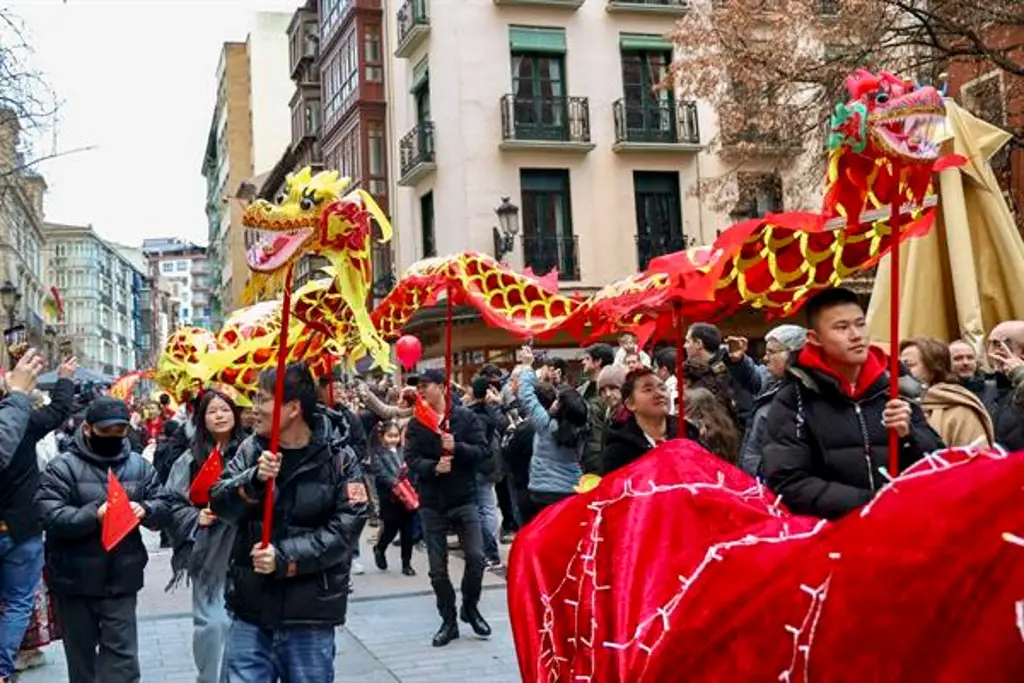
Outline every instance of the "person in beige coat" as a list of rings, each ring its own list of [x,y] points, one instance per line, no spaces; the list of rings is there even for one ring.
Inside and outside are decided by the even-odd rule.
[[[938,340],[923,338],[916,338],[903,341],[900,346],[900,360],[911,374],[926,387],[921,399],[921,406],[929,424],[949,447],[964,447],[974,445],[989,448],[995,444],[994,428],[991,418],[979,398],[969,390],[959,384],[953,372],[948,345]]]

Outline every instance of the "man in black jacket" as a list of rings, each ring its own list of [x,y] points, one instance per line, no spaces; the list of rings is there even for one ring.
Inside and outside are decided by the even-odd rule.
[[[29,621],[35,591],[41,576],[43,557],[43,539],[34,498],[39,488],[40,472],[35,446],[44,436],[61,426],[71,413],[74,391],[71,379],[77,365],[72,357],[58,368],[58,379],[51,393],[49,404],[32,410],[23,436],[13,450],[0,463],[0,547],[10,546],[10,550],[0,550],[0,567],[19,570],[0,573],[0,599],[7,607],[0,610],[0,682],[13,673],[13,661]]]
[[[889,465],[888,430],[894,429],[899,437],[899,467],[901,471],[932,451],[944,447],[939,437],[927,424],[920,408],[907,400],[890,400],[886,355],[868,343],[865,316],[855,293],[839,288],[819,292],[806,305],[809,324],[806,343],[789,370],[792,380],[775,397],[767,416],[762,458],[765,480],[793,513],[835,519],[869,502],[886,482],[885,473]]]
[[[130,499],[133,513],[148,527],[156,529],[166,516],[164,503],[158,499],[160,486],[155,469],[139,454],[132,452],[126,438],[130,412],[125,402],[107,396],[94,399],[87,411],[84,424],[77,431],[69,450],[52,460],[42,476],[37,501],[46,538],[46,575],[64,631],[63,643],[71,683],[135,683],[140,680],[136,619],[137,592],[143,587],[148,554],[137,526],[108,552],[102,543],[102,524],[108,508],[108,470],[112,471]]]
[[[724,342],[720,331],[716,326],[706,323],[694,323],[688,330],[685,345],[686,357],[701,360],[707,363],[714,374],[719,375],[728,372],[728,382],[733,394],[735,415],[738,429],[741,434],[746,430],[752,416],[754,398],[762,392],[762,377],[755,362],[746,354],[747,340],[740,337],[729,337]]]
[[[445,646],[459,636],[456,614],[456,597],[448,572],[447,531],[455,525],[465,557],[465,570],[461,586],[463,603],[458,615],[481,637],[490,636],[491,629],[478,610],[484,566],[481,525],[477,504],[477,475],[480,464],[488,452],[485,428],[478,418],[465,407],[452,406],[447,430],[435,430],[436,425],[426,425],[416,416],[407,427],[405,451],[406,462],[419,483],[421,511],[428,553],[429,573],[442,623],[432,642],[435,647]],[[440,370],[428,369],[418,376],[417,388],[420,396],[438,417],[445,414],[445,376]]]
[[[211,492],[211,507],[217,516],[238,526],[228,574],[226,604],[233,618],[227,637],[223,668],[226,683],[309,681],[331,683],[334,679],[335,627],[345,623],[350,566],[358,529],[366,515],[367,498],[356,455],[348,444],[348,434],[317,408],[316,386],[306,366],[294,363],[285,370],[283,400],[280,410],[280,453],[268,452],[275,399],[276,370],[261,375],[256,403],[258,418],[255,433],[244,442]],[[261,546],[267,481],[274,479],[273,527],[269,546]]]

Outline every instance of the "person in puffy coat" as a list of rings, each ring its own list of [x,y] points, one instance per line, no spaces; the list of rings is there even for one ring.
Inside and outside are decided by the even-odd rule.
[[[243,442],[211,493],[211,509],[218,519],[238,526],[228,571],[226,603],[232,618],[225,646],[222,680],[228,683],[311,681],[330,683],[334,680],[335,627],[345,623],[350,569],[358,531],[366,517],[368,499],[356,454],[349,445],[348,439],[317,405],[316,385],[306,365],[294,364],[286,367],[280,411],[280,452],[268,452],[275,402],[276,369],[262,373],[255,403],[258,416],[255,433]],[[275,480],[270,543],[265,548],[262,543],[265,496],[270,479]]]
[[[158,498],[160,487],[156,471],[141,455],[132,451],[126,438],[130,414],[126,403],[108,396],[96,398],[89,407],[69,449],[51,461],[42,476],[36,500],[46,538],[45,571],[65,633],[63,642],[70,683],[132,683],[140,680],[136,619],[137,592],[143,587],[148,554],[137,526],[109,552],[102,545],[102,524],[108,509],[108,469],[123,486],[136,517],[155,530],[165,517],[165,508]]]

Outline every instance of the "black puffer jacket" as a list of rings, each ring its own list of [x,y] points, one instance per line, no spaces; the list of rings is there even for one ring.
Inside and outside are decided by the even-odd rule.
[[[486,438],[486,428],[476,415],[465,407],[453,406],[450,417],[450,429],[455,441],[454,456],[450,473],[438,474],[435,470],[441,456],[440,436],[414,418],[408,423],[406,435],[405,454],[407,464],[416,477],[422,506],[437,510],[446,510],[469,504],[475,504],[477,492],[476,475],[489,450]]]
[[[160,486],[155,469],[139,454],[131,451],[126,439],[120,455],[106,459],[94,454],[86,442],[80,427],[76,432],[68,451],[54,458],[43,473],[36,501],[46,536],[46,582],[57,595],[98,598],[120,597],[135,594],[142,588],[148,555],[138,528],[132,531],[109,553],[102,548],[101,523],[97,516],[98,507],[107,500],[108,469],[112,469],[131,501],[141,503],[147,512],[142,523],[155,530],[166,518],[165,506],[158,498]]]
[[[359,531],[368,511],[358,458],[348,444],[348,433],[332,428],[332,421],[320,411],[314,421],[310,442],[306,447],[294,450],[282,449],[282,469],[276,481],[271,543],[277,550],[277,572],[273,575],[261,575],[254,572],[250,552],[261,541],[265,485],[256,478],[258,455],[268,447],[268,440],[256,434],[246,439],[226,467],[222,479],[211,491],[211,508],[220,517],[239,526],[227,579],[226,604],[235,616],[266,629],[297,625],[334,626],[345,622],[351,561]]]
[[[873,348],[856,387],[844,392],[838,379],[811,347],[806,347],[790,370],[792,378],[777,394],[768,413],[762,451],[762,466],[768,486],[781,496],[785,505],[794,513],[832,519],[840,517],[870,501],[886,481],[881,470],[887,470],[889,461],[888,434],[882,423],[882,415],[889,398],[885,355]],[[910,400],[912,412],[911,433],[900,443],[899,466],[901,471],[932,451],[943,448],[942,440],[928,425],[919,407]]]
[[[20,542],[42,533],[34,500],[40,481],[40,473],[36,450],[37,443],[50,432],[60,427],[70,415],[73,407],[74,385],[69,379],[58,379],[51,393],[51,402],[47,405],[33,410],[29,415],[28,426],[9,463],[0,469],[0,519],[6,523],[13,541]]]
[[[634,416],[630,413],[625,421],[609,421],[604,434],[604,448],[602,464],[602,474],[607,475],[636,461],[653,448]],[[666,438],[673,439],[677,437],[677,419],[674,415],[667,417]],[[686,433],[685,438],[699,442],[699,431],[693,423],[686,421]]]

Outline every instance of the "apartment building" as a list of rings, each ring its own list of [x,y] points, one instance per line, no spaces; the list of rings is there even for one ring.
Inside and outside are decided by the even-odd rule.
[[[207,182],[206,210],[208,221],[209,260],[214,284],[211,300],[211,316],[215,325],[229,312],[247,303],[242,299],[246,284],[245,241],[240,219],[250,196],[243,191],[243,185],[259,174],[270,172],[290,143],[290,111],[288,105],[292,84],[288,77],[289,47],[286,29],[291,19],[289,13],[254,13],[251,17],[249,31],[245,42],[227,42],[223,45],[216,76],[217,94],[201,171]]]
[[[1,328],[6,328],[11,321],[25,326],[29,342],[43,349],[46,342],[46,326],[41,313],[43,297],[53,283],[47,282],[43,254],[44,236],[43,232],[45,180],[39,175],[24,167],[24,159],[18,152],[20,125],[12,111],[0,109],[0,283],[10,283],[15,293],[14,307],[9,311],[0,311],[3,316]]]
[[[338,170],[353,180],[353,187],[362,188],[374,197],[386,214],[392,212],[387,140],[396,138],[387,134],[388,118],[386,71],[390,59],[386,57],[384,32],[385,14],[383,0],[319,0],[320,54],[319,64],[322,94],[322,123],[321,142],[325,168]],[[394,283],[394,263],[392,246],[375,240],[372,247],[373,289],[377,297],[384,296]]]
[[[176,305],[181,324],[211,329],[211,276],[206,248],[174,237],[144,239],[141,251],[146,261],[146,272],[150,278],[164,281],[170,295],[170,301]]]
[[[48,223],[44,226],[47,280],[55,283],[63,294],[65,313],[66,334],[73,339],[80,366],[115,377],[136,369],[144,331],[140,324],[142,316],[142,292],[146,274],[115,246],[100,238],[90,225],[83,226]]]

